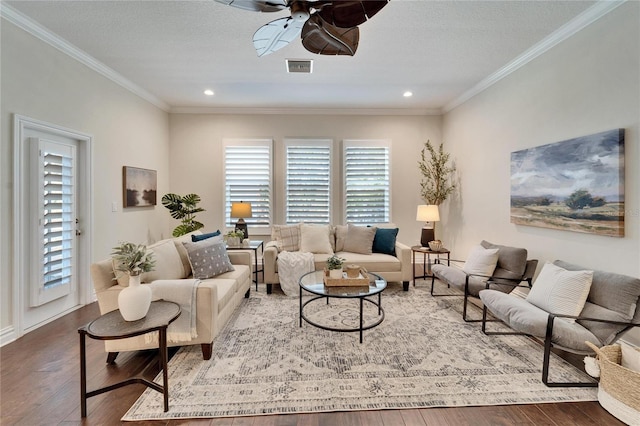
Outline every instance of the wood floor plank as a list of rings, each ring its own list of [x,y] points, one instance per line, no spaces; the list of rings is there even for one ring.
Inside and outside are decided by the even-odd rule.
[[[120,419],[134,403],[146,387],[139,384],[124,387],[88,399],[88,417],[84,420],[80,416],[79,377],[79,341],[77,329],[99,316],[98,305],[94,303],[71,313],[24,336],[0,349],[0,425],[81,425],[86,426],[121,425]],[[125,426],[176,426],[180,425],[243,426],[318,426],[355,425],[388,426],[421,425],[438,426],[519,424],[524,425],[623,425],[596,402],[581,402],[490,407],[465,407],[302,414],[192,420],[178,420],[127,422]],[[89,390],[142,373],[148,379],[153,379],[159,370],[154,358],[157,351],[142,351],[122,353],[118,357],[115,365],[107,365],[103,342],[87,339],[87,357]],[[153,367],[144,370],[150,362]]]

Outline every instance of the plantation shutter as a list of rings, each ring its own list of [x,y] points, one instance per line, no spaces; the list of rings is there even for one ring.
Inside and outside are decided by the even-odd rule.
[[[323,140],[306,141],[294,140],[285,141],[286,149],[286,224],[292,224],[302,222],[318,224],[331,224],[331,141]]]
[[[244,219],[250,228],[267,228],[271,226],[271,201],[272,175],[271,162],[272,140],[225,140],[224,170],[225,178],[225,223],[227,227],[233,228],[238,219],[230,217],[232,202],[250,202],[252,207],[252,217]]]
[[[34,205],[38,206],[34,249],[34,276],[31,282],[30,307],[38,306],[68,294],[75,288],[74,277],[74,247],[76,214],[75,209],[76,188],[75,183],[75,146],[41,139],[34,139],[32,147],[38,151],[31,156],[34,160],[33,169],[38,190],[32,194]]]
[[[389,222],[390,218],[390,144],[385,141],[345,141],[344,146],[344,205],[346,222],[356,224],[371,224]]]

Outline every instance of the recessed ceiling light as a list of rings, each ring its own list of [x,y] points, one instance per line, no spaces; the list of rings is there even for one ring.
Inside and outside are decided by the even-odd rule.
[[[208,96],[213,96],[214,94],[213,90],[208,89],[204,91],[204,94]]]
[[[405,91],[403,95],[405,97],[409,97],[413,96],[413,93],[410,91]]]

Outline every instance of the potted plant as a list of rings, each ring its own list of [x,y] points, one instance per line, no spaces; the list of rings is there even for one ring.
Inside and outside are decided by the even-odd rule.
[[[240,245],[244,237],[244,231],[239,229],[234,229],[236,230],[230,231],[226,234],[226,240],[228,245],[231,246],[235,246]]]
[[[334,254],[328,258],[326,263],[330,278],[339,279],[343,277],[343,265],[346,260],[347,259],[341,258]]]
[[[138,245],[128,242],[121,242],[118,246],[114,247],[111,254],[114,261],[115,269],[117,271],[125,273],[129,276],[129,286],[124,288],[118,295],[118,306],[123,318],[127,321],[135,321],[145,317],[150,306],[152,296],[150,287],[145,285],[140,284],[141,273],[153,271],[156,262],[153,258],[153,252],[147,250],[146,246],[142,244]]]
[[[201,200],[200,196],[196,194],[189,194],[182,196],[171,193],[167,193],[162,198],[162,202],[163,206],[170,210],[171,216],[175,219],[181,220],[181,224],[174,229],[172,234],[175,238],[189,233],[204,227],[204,224],[195,220],[195,213],[206,211],[203,209],[196,206]]]

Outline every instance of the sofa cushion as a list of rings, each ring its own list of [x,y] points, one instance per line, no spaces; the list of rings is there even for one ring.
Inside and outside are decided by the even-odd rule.
[[[578,316],[581,312],[587,299],[592,282],[593,271],[581,270],[583,271],[569,271],[547,261],[536,279],[526,299],[530,303],[550,313]],[[569,318],[563,319],[571,322],[576,320]]]
[[[331,227],[328,225],[320,225],[302,224],[300,227],[300,252],[333,254],[333,250],[330,243]]]
[[[185,278],[190,276],[192,272],[191,269],[191,265],[190,265],[187,251],[182,242],[192,242],[192,236],[194,235],[198,236],[203,234],[198,230],[172,239],[180,256],[183,266],[185,273]]]
[[[216,238],[211,238],[197,242],[184,242],[183,244],[187,250],[192,271],[194,278],[203,279],[214,277],[228,271],[235,270],[229,259],[224,242],[216,240]]]
[[[491,249],[487,249],[479,245],[472,248],[462,269],[465,273],[473,275],[479,275],[488,277],[491,276],[496,266],[498,259],[498,248]]]
[[[624,367],[637,372],[640,372],[640,348],[636,348],[625,342],[621,341],[620,343],[621,349],[621,365]]]
[[[527,249],[494,244],[493,244],[484,240],[480,243],[484,248],[491,249],[498,248],[498,260],[493,275],[494,278],[503,278],[513,280],[521,279],[525,272],[528,253],[527,254]]]
[[[544,339],[549,315],[547,312],[518,297],[493,290],[482,290],[479,295],[481,300],[491,313],[517,331],[528,334]],[[556,320],[553,327],[552,342],[557,346],[587,353],[591,352],[584,342],[589,341],[598,346],[602,345],[598,338],[587,329],[576,322],[571,322]]]
[[[356,264],[365,267],[365,269],[375,272],[397,272],[402,270],[402,262],[397,257],[385,254],[375,253],[368,255],[342,251],[344,252],[337,252],[336,255],[345,259],[345,264]],[[318,257],[320,255],[315,255],[316,270],[323,269],[326,263],[326,255],[323,259]]]
[[[349,224],[348,227],[347,234],[343,249],[344,251],[348,252],[364,254],[372,254],[373,242],[377,229],[376,227],[357,226]]]
[[[155,265],[154,271],[143,273],[141,277],[141,282],[146,283],[161,279],[165,280],[170,279],[181,279],[187,277],[179,254],[172,240],[164,240],[147,247],[154,253]]]
[[[335,228],[335,245],[334,252],[339,252],[344,251],[344,244],[346,240],[347,236],[348,226],[346,225],[336,225]]]
[[[614,341],[619,333],[620,333],[627,328],[623,325],[619,325],[597,321],[577,320],[578,323],[588,329],[604,344],[609,344]],[[589,302],[586,302],[580,316],[584,317],[623,322],[628,322],[629,319],[617,312]]]
[[[627,320],[631,320],[636,312],[638,297],[640,297],[640,278],[637,278],[615,273],[595,270],[593,274],[592,283],[587,300],[592,303],[599,305],[611,310],[621,313]],[[558,260],[553,263],[567,270],[579,270],[588,269],[583,267]]]
[[[450,286],[464,292],[467,275],[462,269],[455,267],[450,267],[443,264],[434,264],[431,268],[432,272],[435,276],[437,278]],[[480,291],[486,288],[485,279],[473,276],[469,276],[469,294],[475,297],[478,297]]]
[[[300,243],[300,223],[295,225],[273,225],[272,230],[272,239],[276,241],[279,251],[299,251]]]
[[[390,255],[395,256],[395,248],[396,240],[399,229],[397,228],[378,228],[375,234],[372,249],[373,253],[381,253]]]

